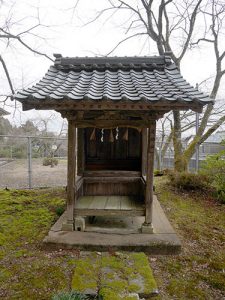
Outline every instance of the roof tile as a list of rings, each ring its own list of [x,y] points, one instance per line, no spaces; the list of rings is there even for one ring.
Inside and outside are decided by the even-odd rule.
[[[212,101],[208,97],[193,87],[183,78],[175,65],[169,61],[168,56],[164,57],[135,57],[131,58],[127,57],[123,58],[64,58],[57,55],[54,67],[52,65],[46,74],[37,84],[30,88],[18,92],[14,97],[22,102],[28,99],[46,100],[50,98],[54,100],[66,99],[77,100],[86,100],[84,99],[97,100],[108,99],[113,101],[118,100],[142,101],[143,100],[151,102],[166,100],[170,101],[187,102],[197,102],[203,105]]]

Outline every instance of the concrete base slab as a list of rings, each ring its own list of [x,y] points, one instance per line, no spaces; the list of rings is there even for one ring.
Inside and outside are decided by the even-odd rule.
[[[91,251],[117,251],[121,250],[126,251],[140,251],[153,254],[178,254],[181,249],[181,243],[173,228],[169,222],[158,201],[156,196],[154,197],[153,216],[153,223],[154,233],[141,233],[142,224],[144,223],[144,217],[129,217],[125,218],[107,217],[97,217],[94,222],[88,222],[89,218],[86,218],[86,226],[84,232],[78,231],[62,231],[62,225],[66,220],[66,211],[52,227],[43,242],[45,247],[73,249],[72,248]]]
[[[143,223],[141,228],[141,232],[144,233],[146,233],[153,234],[154,232],[152,224],[149,224]]]
[[[65,219],[61,226],[61,230],[64,231],[74,231],[74,224],[72,223],[68,223]]]

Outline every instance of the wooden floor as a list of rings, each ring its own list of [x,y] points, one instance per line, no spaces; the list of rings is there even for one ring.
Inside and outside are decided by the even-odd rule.
[[[75,207],[75,216],[100,216],[109,215],[114,216],[112,215],[120,216],[118,215],[129,216],[145,216],[145,209],[144,204],[141,200],[136,197],[132,196],[81,196],[77,201]]]
[[[125,218],[122,215],[121,219],[133,219],[127,222],[127,227],[116,231],[112,234],[112,226],[108,227],[109,231],[105,227],[105,232],[102,231],[103,224],[101,224],[101,232],[94,231],[97,224],[93,224],[93,228],[92,232],[88,231],[90,227],[83,232],[79,231],[61,231],[62,225],[67,219],[67,212],[66,210],[52,227],[44,240],[45,247],[52,249],[80,249],[86,251],[107,251],[111,250],[118,251],[127,251],[144,252],[152,254],[178,254],[181,249],[181,243],[178,237],[174,231],[156,197],[154,195],[153,208],[153,226],[154,230],[153,234],[140,233],[140,228],[144,221],[144,217]],[[136,225],[137,233],[130,233],[130,229],[133,229]],[[132,228],[129,227],[132,223]]]

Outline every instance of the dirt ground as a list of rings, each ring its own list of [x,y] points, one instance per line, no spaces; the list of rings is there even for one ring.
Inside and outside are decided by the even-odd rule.
[[[60,158],[58,165],[52,168],[49,166],[43,166],[42,159],[32,159],[32,187],[49,187],[62,186],[66,186],[67,168],[67,161]],[[28,163],[26,159],[19,159],[8,163],[4,165],[0,165],[0,188],[6,188],[4,187],[13,188],[28,188],[29,186],[28,167]]]

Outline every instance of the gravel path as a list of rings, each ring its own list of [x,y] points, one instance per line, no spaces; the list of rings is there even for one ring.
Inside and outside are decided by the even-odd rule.
[[[32,159],[32,187],[47,187],[62,186],[66,186],[67,172],[67,160],[59,160],[59,164],[52,168],[49,166],[42,166],[42,159]],[[6,188],[4,187],[13,188],[28,188],[28,165],[27,160],[23,159],[18,159],[20,160],[15,160],[4,165],[0,166],[0,188]]]

